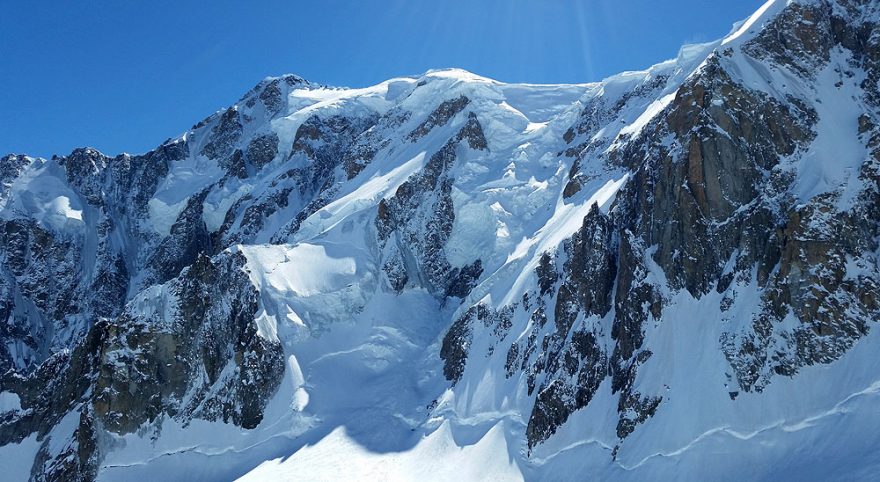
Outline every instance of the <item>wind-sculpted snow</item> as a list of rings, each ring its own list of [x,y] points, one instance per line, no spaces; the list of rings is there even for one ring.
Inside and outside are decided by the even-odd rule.
[[[439,70],[359,89],[325,87],[291,75],[263,80],[243,98],[146,154],[109,157],[89,148],[48,160],[13,155],[0,159],[0,456],[0,468],[14,480],[236,479],[381,480],[477,478],[504,480],[858,478],[879,469],[875,322],[880,318],[880,43],[877,2],[866,0],[772,0],[723,40],[683,48],[676,59],[586,85],[509,85],[459,70]]]

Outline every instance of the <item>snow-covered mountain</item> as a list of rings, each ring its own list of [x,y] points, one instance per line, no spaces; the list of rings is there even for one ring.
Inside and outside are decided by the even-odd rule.
[[[684,47],[676,59],[589,85],[507,85],[460,70],[438,70],[361,89],[331,88],[293,76],[266,79],[237,102],[146,154],[109,157],[91,148],[48,160],[15,155],[0,158],[0,465],[5,480],[580,480],[869,479],[880,471],[880,284],[880,2],[873,0],[772,0],[720,41]]]

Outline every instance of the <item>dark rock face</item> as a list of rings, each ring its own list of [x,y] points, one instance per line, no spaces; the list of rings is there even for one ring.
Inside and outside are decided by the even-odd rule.
[[[75,402],[84,395],[93,379],[87,375],[94,367],[95,355],[89,350],[97,348],[101,340],[94,331],[90,331],[81,344],[69,352],[60,352],[49,358],[33,372],[27,376],[11,371],[6,371],[2,378],[3,388],[19,395],[23,411],[16,412],[6,412],[0,424],[0,444],[18,443],[32,433],[37,433],[40,438],[45,437],[55,424],[69,411],[75,407]]]
[[[870,266],[877,247],[874,235],[864,236],[875,230],[879,218],[860,215],[853,217],[834,214],[832,208],[820,199],[790,213],[785,225],[775,232],[772,240],[778,244],[776,269],[768,277],[762,304],[763,310],[752,320],[753,332],[741,336],[729,335],[723,338],[725,353],[735,370],[740,387],[747,391],[761,391],[775,373],[792,377],[801,366],[832,362],[844,354],[857,339],[867,334],[873,320],[879,319],[878,300],[880,293],[877,280],[868,272],[850,275],[846,264],[854,259],[857,266]],[[800,324],[793,329],[785,329],[778,326],[793,315]],[[782,337],[787,343],[783,346],[774,346],[773,336]]]
[[[284,104],[283,95],[281,90],[279,87],[283,79],[274,79],[273,81],[269,82],[259,95],[259,99],[263,104],[268,112],[273,115],[279,112]]]
[[[264,110],[267,117],[274,117],[282,113],[286,105],[286,101],[285,96],[294,88],[309,88],[311,84],[298,76],[289,74],[276,78],[269,78],[260,82],[247,93],[239,102],[248,108],[253,109],[259,103]]]
[[[302,154],[311,160],[313,166],[308,174],[312,177],[307,181],[306,188],[312,191],[320,191],[329,186],[324,183],[331,183],[335,178],[332,174],[346,156],[346,151],[355,143],[355,139],[378,122],[377,116],[370,116],[363,118],[350,118],[339,116],[334,116],[326,119],[314,116],[305,121],[297,131],[294,142],[292,155]]]
[[[462,95],[457,98],[444,101],[429,115],[430,116],[408,135],[409,141],[415,141],[423,137],[436,127],[445,125],[454,117],[465,109],[470,102],[468,97]]]
[[[258,336],[253,320],[257,310],[257,294],[243,270],[245,260],[241,254],[222,254],[212,259],[202,256],[167,287],[177,304],[174,319],[160,322],[140,314],[126,313],[119,320],[104,327],[110,336],[103,347],[93,406],[108,430],[127,433],[165,413],[185,421],[194,418],[221,420],[248,428],[254,428],[262,418],[263,404],[279,385],[283,372],[283,352],[280,345]],[[229,365],[236,369],[223,371]],[[139,387],[133,393],[131,386]]]
[[[235,147],[241,137],[243,126],[237,109],[233,108],[228,108],[220,117],[218,122],[211,131],[209,141],[202,150],[202,154],[210,159],[223,159],[232,154]]]
[[[77,317],[82,312],[75,301],[76,287],[81,283],[76,269],[79,259],[71,254],[75,249],[75,244],[69,240],[58,239],[49,231],[30,220],[11,220],[0,222],[0,240],[5,248],[5,261],[1,271],[3,302],[0,311],[4,322],[2,330],[8,342],[0,349],[0,367],[4,370],[12,368],[29,369],[44,360],[53,341],[53,331],[63,331],[67,329],[78,332]],[[58,320],[54,328],[50,320]],[[72,337],[80,333],[70,333]]]
[[[99,205],[103,204],[102,188],[104,183],[103,174],[109,159],[98,151],[88,148],[76,149],[67,157],[62,159],[62,163],[65,169],[68,183],[79,191],[91,205]]]
[[[546,321],[545,306],[555,293],[556,300],[553,315],[555,329],[543,335],[541,350],[536,352],[534,346],[527,347],[524,353],[537,354],[533,360],[526,354],[521,365],[528,368],[529,391],[533,391],[539,375],[545,379],[538,388],[536,401],[530,417],[526,432],[529,448],[548,438],[566,421],[572,412],[587,405],[609,372],[609,356],[600,346],[601,334],[587,327],[582,321],[592,316],[602,319],[612,310],[613,290],[617,276],[617,243],[610,219],[594,205],[577,233],[563,245],[564,262],[560,268],[548,253],[544,253],[536,270],[539,281],[539,292],[535,294],[537,305],[530,318],[541,321],[534,325],[533,336],[529,338],[530,346],[538,338]]]
[[[477,307],[472,308],[452,325],[444,337],[440,353],[441,359],[445,361],[443,371],[446,378],[454,383],[460,379],[463,373],[469,355],[472,338],[472,325],[481,307],[479,304]],[[485,311],[485,307],[481,308]]]
[[[148,263],[148,268],[153,276],[148,276],[148,284],[164,282],[178,275],[183,268],[192,264],[201,253],[211,253],[211,239],[202,217],[203,203],[207,190],[189,199],[186,207],[178,217],[171,229],[170,235],[163,239]]]
[[[593,205],[581,228],[565,246],[566,261],[562,268],[563,272],[569,276],[559,289],[555,313],[557,329],[560,334],[567,334],[579,313],[603,317],[612,309],[612,292],[616,275],[616,264],[614,232],[609,219],[600,213],[597,206]]]
[[[44,446],[34,463],[33,475],[51,480],[92,480],[102,454],[96,443],[97,427],[121,434],[133,432],[146,424],[159,423],[163,415],[185,422],[193,419],[220,420],[253,429],[261,422],[264,405],[280,384],[284,371],[283,350],[278,342],[271,342],[258,335],[253,321],[257,308],[257,293],[246,276],[243,255],[227,253],[214,258],[200,257],[177,278],[164,286],[164,291],[133,300],[126,311],[115,320],[104,320],[94,325],[73,351],[56,354],[27,377],[8,371],[2,380],[2,385],[20,396],[23,411],[7,413],[0,423],[0,444],[13,443],[36,431]],[[49,453],[46,443],[48,431],[66,414],[79,417],[80,422],[67,447],[60,453]],[[171,306],[172,319],[163,318],[163,306]],[[153,311],[143,309],[143,303],[159,303]]]
[[[470,149],[483,151],[488,150],[488,143],[486,139],[481,125],[476,115],[471,111],[468,116],[468,120],[458,135],[458,140],[465,140]]]
[[[215,235],[218,240],[215,245],[218,250],[237,243],[253,239],[264,227],[270,216],[278,211],[288,207],[291,195],[295,188],[291,186],[286,186],[279,189],[274,189],[261,195],[259,199],[255,200],[249,195],[242,198],[227,212],[223,225]]]
[[[10,154],[0,158],[0,199],[5,198],[8,194],[8,190],[12,181],[21,173],[23,169],[32,163],[33,159],[23,155],[14,155]]]
[[[569,173],[569,181],[563,191],[563,198],[568,199],[580,192],[583,184],[589,180],[589,174],[581,171],[581,167],[586,159],[590,157],[599,157],[607,147],[600,139],[595,138],[596,134],[606,126],[615,121],[623,110],[637,108],[645,108],[658,97],[660,93],[671,81],[667,75],[660,75],[648,79],[616,98],[608,98],[601,96],[591,98],[581,111],[575,124],[564,133],[563,140],[570,146],[558,155],[575,158]]]
[[[344,153],[343,160],[343,168],[346,174],[346,180],[350,180],[356,177],[365,167],[371,163],[378,152],[391,144],[392,140],[381,133],[386,129],[396,129],[409,120],[411,112],[393,109],[380,117],[374,125],[364,131]]]
[[[665,125],[658,122],[644,134],[643,141],[632,143],[616,157],[635,170],[633,181],[621,197],[621,208],[633,222],[632,229],[650,246],[656,244],[658,248],[652,257],[665,272],[673,289],[685,288],[696,296],[708,292],[736,245],[720,246],[712,241],[720,236],[735,236],[745,224],[761,219],[743,215],[740,210],[768,190],[780,190],[785,181],[774,168],[780,158],[792,154],[812,138],[810,128],[816,114],[805,108],[795,111],[761,94],[746,91],[737,85],[711,60],[703,72],[680,90],[665,116]],[[663,148],[660,138],[670,134],[680,140],[676,150]],[[633,159],[645,164],[632,164]]]
[[[473,339],[474,327],[479,326],[492,329],[493,335],[502,340],[511,328],[511,318],[513,314],[513,308],[497,311],[483,304],[479,304],[470,308],[454,322],[442,340],[440,356],[444,363],[443,371],[446,378],[454,383],[458,382],[463,374],[469,357]],[[489,357],[494,353],[495,345],[489,347]]]
[[[479,259],[467,266],[459,268],[451,266],[443,250],[451,234],[455,213],[451,196],[452,180],[449,176],[448,171],[457,158],[457,150],[465,141],[471,149],[486,150],[486,140],[478,120],[475,115],[470,115],[463,128],[438,151],[432,155],[422,171],[413,175],[399,187],[392,198],[380,202],[375,223],[380,245],[389,252],[384,270],[392,287],[399,292],[412,279],[432,292],[463,298],[472,289],[482,272],[482,265]],[[428,119],[432,122],[437,122],[459,108],[450,104],[438,108]],[[462,110],[467,102],[463,96],[460,101]]]
[[[88,290],[94,295],[90,311],[99,317],[114,317],[121,311],[121,301],[126,299],[129,286],[130,275],[127,264],[122,253],[112,245],[112,236],[117,228],[110,217],[105,217],[98,226],[98,234],[100,238],[97,249],[95,274]]]
[[[572,412],[589,404],[602,381],[607,376],[608,364],[607,356],[599,346],[596,337],[592,332],[576,331],[571,334],[569,346],[556,354],[560,362],[551,367],[547,367],[552,373],[539,391],[526,430],[526,437],[530,448],[540,441],[546,440],[566,421]]]
[[[259,298],[244,270],[244,255],[223,251],[238,238],[211,231],[206,224],[205,202],[212,191],[251,177],[277,157],[281,148],[276,133],[243,133],[256,114],[265,117],[282,113],[289,90],[305,86],[303,79],[290,76],[262,83],[237,106],[209,118],[180,139],[168,141],[145,155],[107,157],[93,149],[78,149],[66,157],[45,161],[16,155],[0,158],[0,200],[5,202],[16,176],[34,164],[69,186],[71,203],[82,204],[82,225],[64,230],[23,214],[0,220],[0,355],[0,387],[20,397],[22,409],[0,413],[0,445],[19,442],[34,433],[42,445],[32,467],[33,480],[94,480],[105,447],[97,441],[109,433],[126,434],[149,426],[158,431],[165,417],[187,423],[193,419],[220,421],[249,429],[257,426],[284,373],[282,346],[259,335],[253,322]],[[299,222],[322,206],[345,172],[341,167],[360,135],[377,121],[378,116],[361,116],[314,119],[297,139],[294,153],[308,161],[307,168],[283,174],[263,197],[249,195],[227,212],[225,228],[235,223],[236,237],[258,232],[268,219],[291,204],[302,202]],[[167,234],[159,233],[152,224],[155,192],[172,178],[178,162],[202,156],[214,161],[224,171],[221,179],[189,197]],[[76,417],[80,423],[64,423],[71,433],[56,432],[64,416]],[[164,308],[148,307],[159,302]]]
[[[227,211],[223,225],[213,237],[215,250],[223,249],[233,244],[253,241],[273,219],[284,213],[290,215],[275,232],[265,234],[271,243],[282,243],[297,231],[303,221],[329,202],[341,182],[348,179],[351,174],[349,163],[355,156],[354,152],[359,152],[359,142],[380,119],[375,115],[346,117],[342,116],[321,117],[312,115],[298,128],[288,160],[299,166],[290,169],[277,176],[266,190],[244,196]],[[274,133],[256,137],[249,143],[246,154],[247,164],[245,168],[248,172],[258,170],[278,156],[278,137]],[[361,169],[369,160],[362,160]]]
[[[279,140],[277,134],[272,133],[259,136],[252,139],[248,145],[247,152],[247,158],[255,169],[259,170],[274,159],[278,152],[278,144]]]
[[[115,157],[108,167],[111,171],[112,187],[110,191],[108,206],[109,211],[117,219],[123,216],[129,216],[133,218],[144,217],[147,213],[149,200],[153,197],[160,182],[168,173],[170,163],[184,158],[189,154],[187,142],[183,141],[170,141],[158,148],[142,156],[130,156],[124,155]],[[135,226],[129,226],[127,235],[134,236],[149,236]]]
[[[871,35],[866,30],[858,31],[844,25],[844,19],[834,15],[832,2],[818,2],[814,4],[794,4],[783,11],[766,29],[763,35],[746,45],[744,49],[747,53],[757,59],[768,60],[788,68],[807,78],[813,78],[830,59],[832,49],[841,42],[845,48],[851,49],[858,48],[865,37]],[[843,7],[856,8],[858,3],[866,3],[857,1],[836,2]]]

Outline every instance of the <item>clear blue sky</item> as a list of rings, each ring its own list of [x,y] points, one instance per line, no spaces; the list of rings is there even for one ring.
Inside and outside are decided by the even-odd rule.
[[[544,83],[596,81],[623,70],[640,69],[674,56],[681,44],[715,39],[727,33],[733,22],[749,16],[765,0],[275,0],[147,1],[125,0],[0,0],[0,154],[12,152],[44,156],[67,153],[76,146],[93,146],[109,154],[147,151],[225,105],[229,105],[265,76],[295,73],[313,81],[331,85],[368,86],[394,76],[420,74],[431,68],[459,67],[502,81]]]

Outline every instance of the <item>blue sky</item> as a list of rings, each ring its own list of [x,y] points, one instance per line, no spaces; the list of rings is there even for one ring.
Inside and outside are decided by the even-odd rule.
[[[265,76],[293,73],[327,85],[368,86],[394,76],[420,74],[431,68],[460,67],[501,81],[543,83],[596,81],[623,70],[640,69],[674,56],[681,44],[711,40],[727,34],[733,22],[751,15],[765,0],[433,0],[185,1],[86,0],[80,1],[0,0],[0,154],[12,152],[44,156],[67,153],[76,146],[93,146],[109,154],[147,151],[236,99]]]

